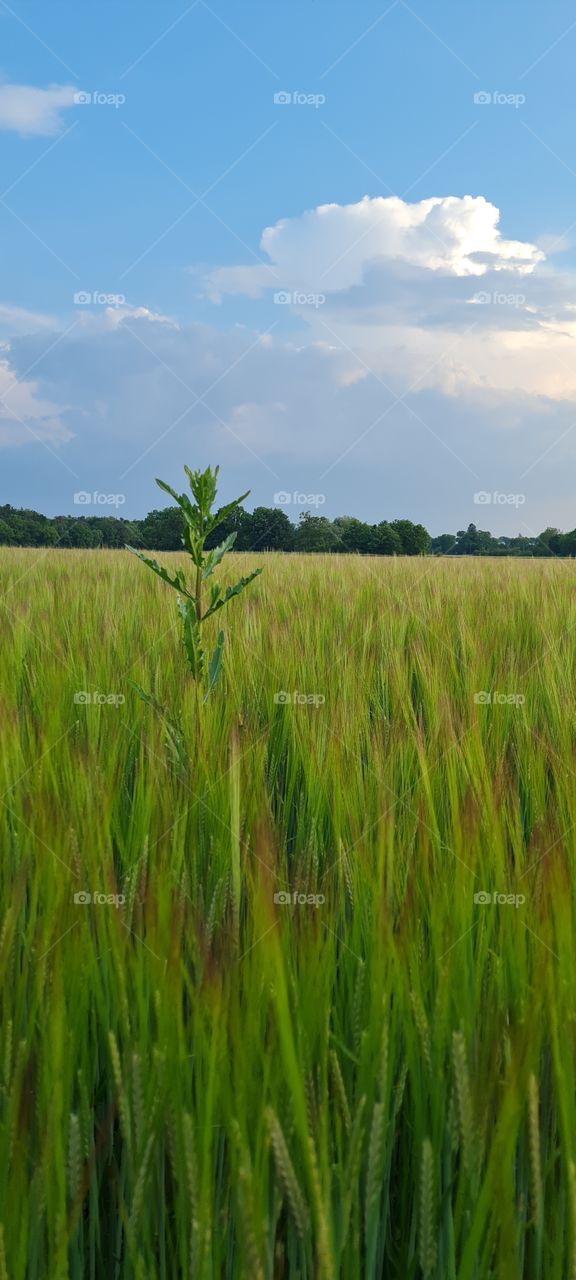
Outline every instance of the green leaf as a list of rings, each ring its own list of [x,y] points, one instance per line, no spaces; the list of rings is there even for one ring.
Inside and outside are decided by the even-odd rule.
[[[195,603],[191,598],[185,602],[178,598],[178,606],[183,624],[183,640],[187,658],[194,680],[201,679],[205,671],[205,657],[201,642],[199,623],[196,616]]]
[[[220,631],[215,649],[210,661],[208,672],[208,686],[203,701],[205,703],[216,684],[222,668],[222,660],[224,641],[224,632]]]
[[[180,726],[174,723],[166,717],[164,717],[164,723],[166,743],[168,749],[168,753],[172,758],[172,763],[176,765],[182,777],[186,776],[186,770],[188,762],[188,758],[185,740]]]
[[[212,611],[218,599],[220,598],[222,589],[220,584],[213,582],[210,587],[210,605],[209,607]]]
[[[197,471],[193,472],[185,464],[184,469],[189,481],[190,488],[198,506],[199,511],[202,517],[207,516],[209,512],[216,495],[217,489],[218,465],[213,471],[210,466],[204,471]]]
[[[174,721],[167,715],[166,708],[152,695],[145,692],[136,682],[129,679],[129,683],[141,699],[155,711],[160,716],[164,727],[165,743],[168,755],[172,764],[176,765],[181,776],[185,777],[188,760],[185,738],[180,723]]]
[[[185,549],[191,557],[193,562],[196,567],[201,567],[203,563],[203,555],[202,550],[203,544],[203,540],[200,536],[196,536],[189,525],[185,523],[182,535],[182,541]]]
[[[180,496],[176,492],[170,485],[158,478],[156,478],[155,482],[161,489],[169,494],[179,505],[180,501]]]
[[[158,711],[162,711],[162,709],[156,700],[152,695],[147,693],[135,682],[130,679],[128,682],[132,687],[140,698],[147,704],[151,706]]]
[[[198,533],[200,528],[200,514],[198,508],[194,507],[186,494],[178,494],[171,486],[157,478],[156,479],[157,485],[172,497],[180,508],[184,516],[186,523],[193,532]]]
[[[159,564],[154,558],[150,558],[126,543],[126,549],[135,555],[164,581],[176,590],[182,593],[191,599],[192,598],[187,589],[184,574],[182,570],[177,570],[175,576],[171,577],[167,569]]]
[[[234,500],[222,507],[210,517],[210,531],[215,528],[225,520],[228,516],[234,512],[250,493],[250,489]]]
[[[232,587],[228,587],[223,597],[218,599],[206,612],[203,616],[202,621],[203,621],[217,611],[226,604],[235,596],[239,595],[251,581],[252,581],[262,572],[262,568],[258,568],[247,577],[242,578]]]
[[[205,560],[201,579],[205,580],[209,577],[228,551],[232,548],[237,536],[237,531],[233,531],[222,543],[208,553]]]

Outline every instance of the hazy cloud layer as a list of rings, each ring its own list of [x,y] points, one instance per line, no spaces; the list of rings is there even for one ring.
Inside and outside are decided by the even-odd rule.
[[[26,428],[31,426],[73,471],[81,488],[126,492],[126,513],[139,514],[157,498],[150,480],[156,473],[175,480],[182,462],[220,460],[228,472],[229,489],[251,486],[256,501],[271,504],[276,490],[325,493],[327,514],[356,513],[371,519],[404,514],[425,519],[434,531],[473,521],[498,532],[536,531],[551,519],[570,522],[572,500],[566,474],[576,455],[576,376],[572,354],[576,322],[574,277],[553,269],[537,246],[501,237],[497,210],[481,197],[450,197],[409,204],[396,199],[364,200],[353,206],[327,205],[264,231],[261,248],[271,265],[216,268],[206,274],[206,289],[225,306],[230,292],[258,300],[259,320],[254,326],[189,324],[133,306],[79,312],[55,325],[46,318],[14,314],[14,335],[4,347],[6,376],[19,377],[19,420],[0,418],[0,438],[9,468],[16,446],[29,443],[37,466],[39,444]],[[70,473],[49,455],[56,509],[71,509]],[[474,504],[476,491],[523,493],[522,504]],[[0,308],[4,327],[10,323],[10,307]],[[261,323],[268,298],[270,316]]]

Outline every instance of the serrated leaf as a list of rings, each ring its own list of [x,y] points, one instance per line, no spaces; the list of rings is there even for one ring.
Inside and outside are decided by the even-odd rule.
[[[147,693],[135,682],[132,680],[127,681],[132,687],[140,698],[147,704],[151,706],[156,710],[162,710],[153,695]]]
[[[208,672],[208,686],[203,701],[205,703],[216,684],[222,668],[222,661],[224,641],[225,637],[223,631],[220,631],[215,649],[210,661]]]
[[[182,570],[177,570],[175,576],[171,577],[167,569],[158,563],[154,558],[148,557],[141,552],[126,543],[126,549],[134,554],[164,581],[174,589],[182,593],[192,600],[192,598],[187,589],[184,574]]]
[[[190,529],[197,533],[199,530],[199,513],[197,508],[195,508],[186,494],[178,494],[171,486],[157,478],[156,480],[157,485],[171,496],[182,511],[185,520]]]
[[[209,512],[217,492],[217,479],[220,467],[216,466],[214,470],[209,466],[203,471],[192,471],[187,465],[183,466],[189,482],[190,488],[202,515],[206,516]]]
[[[202,574],[202,579],[205,580],[209,577],[228,551],[232,548],[237,536],[237,531],[233,531],[225,540],[207,554],[204,564],[204,568]]]
[[[180,724],[170,719],[166,712],[166,708],[152,695],[145,692],[136,682],[129,679],[129,683],[141,699],[155,711],[160,717],[164,726],[165,743],[168,749],[168,753],[173,763],[177,765],[180,772],[184,777],[188,759],[185,740],[182,729]]]
[[[203,564],[203,559],[202,548],[203,544],[202,539],[195,535],[189,524],[185,522],[182,537],[183,546],[190,556],[195,566],[198,567]]]
[[[210,517],[211,525],[211,529],[215,528],[225,520],[229,515],[233,513],[250,494],[250,489],[234,500],[220,508]]]
[[[215,604],[209,608],[203,616],[202,621],[203,621],[217,611],[226,604],[235,596],[239,595],[251,581],[252,581],[262,572],[262,568],[259,568],[247,577],[240,578],[238,582],[232,587],[227,588],[223,597],[217,600]]]
[[[196,616],[195,602],[190,598],[185,602],[178,598],[178,606],[183,624],[183,640],[187,658],[193,677],[197,680],[203,676],[205,669],[205,657],[201,643],[199,622]]]
[[[166,492],[179,504],[179,496],[175,490],[166,482],[158,478],[156,478],[155,482],[162,490]]]
[[[215,604],[220,597],[222,588],[220,584],[215,582],[211,584],[210,591],[210,609],[212,609]]]

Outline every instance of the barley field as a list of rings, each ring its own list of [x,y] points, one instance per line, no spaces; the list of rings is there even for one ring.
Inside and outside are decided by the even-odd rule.
[[[197,703],[186,668],[172,592],[126,552],[2,550],[0,554],[0,1081],[0,1280],[272,1279],[565,1280],[576,1277],[576,970],[574,962],[576,827],[576,572],[570,562],[230,555],[229,580],[262,564],[262,574],[226,619],[225,674],[205,707]],[[183,717],[176,751],[157,714],[136,695],[132,680]],[[174,567],[186,557],[158,557]]]

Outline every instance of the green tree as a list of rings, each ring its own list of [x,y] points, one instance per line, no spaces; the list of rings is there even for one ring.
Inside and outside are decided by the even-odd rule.
[[[184,526],[184,521],[179,507],[169,507],[161,510],[155,509],[149,513],[144,520],[138,522],[139,544],[146,548],[158,550],[179,550],[182,545],[182,537]]]
[[[377,553],[383,555],[397,555],[402,554],[402,544],[400,536],[397,530],[392,527],[388,521],[381,521],[375,528],[377,543]]]
[[[538,538],[535,553],[539,555],[554,555],[558,556],[563,554],[563,545],[564,535],[556,528],[548,526]]]
[[[452,553],[456,545],[457,541],[456,535],[452,534],[441,534],[431,540],[431,553],[437,555],[444,555]]]
[[[422,524],[415,524],[405,519],[392,521],[391,526],[398,533],[401,543],[403,555],[416,555],[428,553],[430,542],[430,536]]]
[[[251,515],[246,516],[247,550],[272,550],[293,551],[295,542],[295,531],[286,513],[278,508],[268,508],[261,506],[255,508]]]
[[[299,551],[312,552],[323,552],[336,551],[340,545],[330,522],[326,517],[314,516],[309,512],[303,512],[300,516],[299,522],[295,535],[295,549]]]
[[[339,541],[341,550],[360,554],[376,554],[378,549],[378,538],[375,528],[353,517],[345,516],[335,518],[332,528]]]

